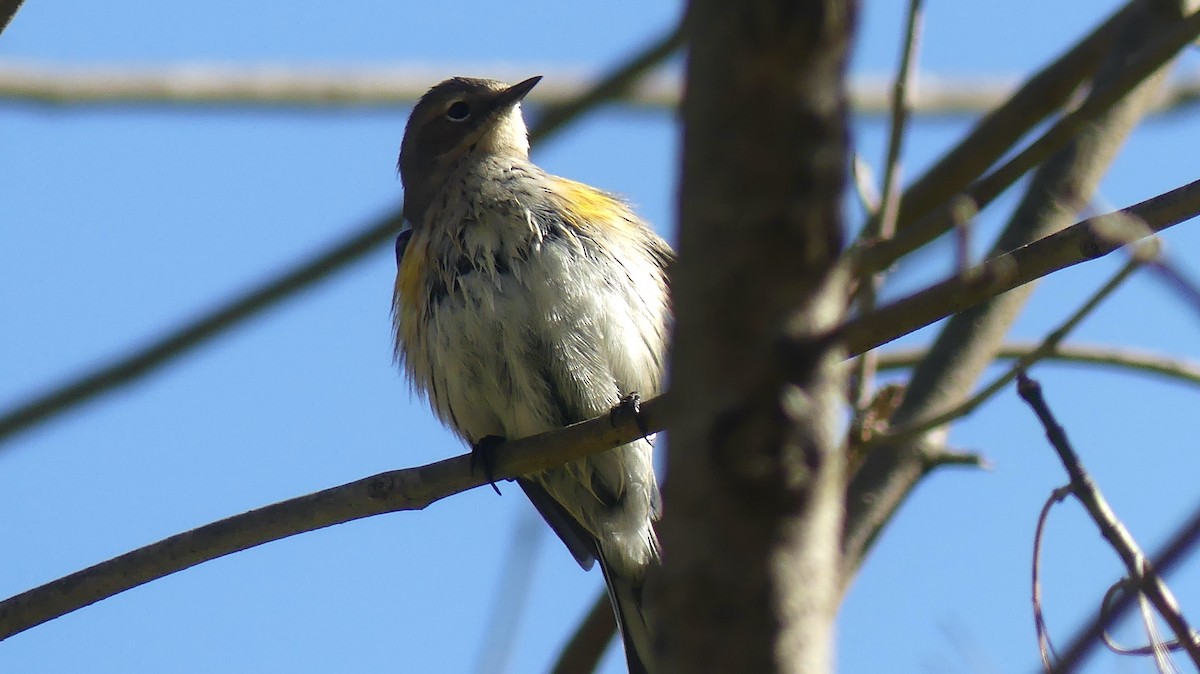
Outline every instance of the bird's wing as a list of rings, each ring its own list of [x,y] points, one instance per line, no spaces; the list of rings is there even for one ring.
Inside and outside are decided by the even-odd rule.
[[[399,268],[403,258],[405,251],[412,236],[412,230],[410,229],[403,230],[397,235],[395,245],[395,252],[397,268]]]

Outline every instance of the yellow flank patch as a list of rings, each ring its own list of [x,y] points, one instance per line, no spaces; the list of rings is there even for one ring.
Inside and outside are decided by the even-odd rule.
[[[621,201],[585,184],[556,176],[552,178],[555,183],[555,190],[562,198],[562,206],[571,225],[581,229],[587,228],[589,224],[600,223],[624,227],[628,224],[629,216],[627,207]]]
[[[428,245],[428,239],[415,233],[409,242],[401,261],[397,274],[394,292],[394,301],[398,313],[401,305],[418,316],[424,309],[424,294],[423,290],[425,269]]]

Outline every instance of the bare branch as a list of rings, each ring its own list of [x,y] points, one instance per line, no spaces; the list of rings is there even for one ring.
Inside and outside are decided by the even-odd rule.
[[[1200,641],[1182,615],[1178,602],[1123,524],[1119,521],[1097,486],[1087,472],[1069,441],[1064,430],[1057,422],[1043,397],[1040,385],[1022,373],[1018,379],[1018,392],[1034,411],[1045,429],[1047,437],[1054,448],[1070,478],[1070,490],[1088,512],[1104,537],[1125,564],[1129,577],[1152,604],[1158,613],[1172,630],[1196,666],[1200,670]],[[1070,671],[1060,666],[1053,671],[1059,672]]]
[[[1104,116],[1140,84],[1148,80],[1166,64],[1200,36],[1200,9],[1187,17],[1176,21],[1174,26],[1148,44],[1129,45],[1135,54],[1127,64],[1123,62],[1093,90],[1081,105],[1063,116],[1033,142],[1003,164],[972,184],[963,194],[981,210],[1025,174],[1073,139],[1089,124]],[[878,242],[853,252],[857,266],[865,271],[877,271],[888,267],[901,257],[921,247],[949,230],[955,222],[950,204],[948,204],[915,222],[894,239]],[[1138,104],[1142,108],[1149,100],[1141,100]]]
[[[976,266],[963,275],[958,275],[880,308],[870,315],[854,318],[846,323],[843,332],[849,352],[855,354],[871,349],[1062,269],[1105,256],[1118,249],[1130,239],[1158,232],[1200,215],[1200,180],[1119,211],[1086,219],[1072,226]],[[1132,219],[1142,221],[1147,228],[1130,238],[1124,235],[1130,232],[1125,225]]]
[[[189,111],[254,109],[352,111],[403,110],[411,106],[433,82],[447,75],[449,68],[415,64],[338,66],[267,64],[178,63],[169,65],[61,64],[9,59],[0,62],[0,103],[68,108],[152,108]],[[973,116],[1001,109],[1016,111],[1007,105],[1017,88],[1016,78],[1003,75],[965,77],[926,72],[914,76],[910,112],[916,116],[937,117]],[[547,77],[529,100],[551,108],[570,104],[597,85],[591,76],[542,64],[522,66],[465,63],[454,67],[455,72],[485,73],[502,80],[516,80],[538,71]],[[612,100],[624,107],[642,110],[670,111],[678,106],[679,82],[669,75],[647,77]],[[889,116],[892,109],[892,81],[883,76],[861,75],[850,83],[850,100],[856,115]],[[1151,109],[1156,113],[1173,112],[1192,105],[1200,98],[1200,75],[1186,73],[1164,90]],[[1039,87],[1035,108],[1022,110],[1031,126],[1062,104],[1089,71],[1065,73],[1077,79],[1054,81],[1055,88]],[[1080,59],[1066,65],[1089,68],[1095,65]],[[1101,42],[1086,42],[1082,46],[1094,51]]]
[[[385,513],[423,509],[443,498],[488,483],[482,476],[471,474],[469,453],[419,467],[391,471],[244,513],[180,534],[101,563],[0,602],[0,640],[129,589],[204,562],[279,539],[341,523]],[[495,478],[510,479],[631,442],[649,432],[661,431],[674,411],[668,395],[641,404],[640,414],[608,414],[555,431],[505,443],[496,450]]]
[[[884,180],[878,214],[869,220],[861,236],[871,239],[889,239],[895,232],[900,196],[900,157],[911,107],[911,98],[921,18],[921,0],[910,0],[904,42],[894,86],[889,137],[884,163]],[[849,399],[856,408],[862,410],[870,401],[876,354],[871,350],[860,355],[857,359],[854,373],[851,377]],[[875,308],[878,293],[885,277],[881,272],[860,278],[856,298],[859,314],[867,314]]]
[[[1041,356],[1041,360],[1094,365],[1105,365],[1141,373],[1153,374],[1182,382],[1200,386],[1200,364],[1175,357],[1144,352],[1120,347],[1074,344],[1058,344]],[[880,370],[887,370],[912,367],[928,355],[928,348],[894,349],[880,352],[878,366]],[[1013,360],[1027,358],[1043,346],[1039,343],[1009,343],[1001,347],[996,354],[997,359]]]
[[[969,414],[1002,390],[1023,371],[1035,363],[1052,350],[1126,280],[1142,263],[1136,255],[1056,328],[1050,332],[1037,348],[1014,363],[1007,371],[994,378],[991,382],[969,397],[945,409],[932,410],[922,417],[909,420],[902,424],[893,426],[867,444],[864,451],[870,452],[873,447],[890,443],[897,444],[913,440],[925,433],[942,426]]]
[[[962,276],[885,307],[847,326],[847,341],[852,351],[875,347],[882,342],[861,338],[885,322],[893,333],[925,326],[930,312],[953,316],[938,336],[928,357],[914,371],[904,400],[890,422],[898,427],[948,408],[969,395],[1032,290],[1032,286],[1005,293],[1076,261],[1098,257],[1143,234],[1145,227],[1134,233],[1128,214],[1120,214],[1089,224],[1085,222],[1058,232],[1085,205],[1122,141],[1141,117],[1146,103],[1165,76],[1166,67],[1147,68],[1172,46],[1152,38],[1167,33],[1179,40],[1181,27],[1200,31],[1200,12],[1181,23],[1177,6],[1173,11],[1142,2],[1122,30],[1119,41],[1099,69],[1090,95],[1076,110],[1105,109],[1034,173],[1024,198],[991,251],[994,257]],[[942,445],[945,432],[941,428],[911,442],[890,445],[870,452],[848,489],[844,581],[848,584],[881,529],[928,468],[928,448]],[[1191,194],[1200,213],[1200,185]],[[1157,205],[1175,202],[1180,195],[1173,193]],[[1136,71],[1145,79],[1136,85],[1129,80]],[[849,336],[869,323],[877,325],[855,336]],[[1118,91],[1130,92],[1119,101],[1110,100]],[[1013,171],[1000,167],[993,176]],[[1145,201],[1138,206],[1155,210]],[[929,301],[942,303],[936,310]]]
[[[1114,624],[1129,610],[1140,594],[1136,592],[1124,592],[1108,606],[1108,610],[1100,612],[1076,633],[1058,663],[1059,672],[1075,671],[1093,649],[1094,644],[1108,626]],[[1160,577],[1164,577],[1185,560],[1188,554],[1192,552],[1200,540],[1200,508],[1196,508],[1186,522],[1179,526],[1168,542],[1150,564],[1150,568],[1156,570]]]
[[[442,473],[429,474],[426,467],[397,471],[247,513],[178,536],[80,572],[0,603],[0,637],[5,637],[130,588],[183,569],[246,548],[351,519],[403,509],[395,504],[365,503],[355,497],[377,478],[400,484],[414,479],[425,489],[438,492],[419,508],[443,497],[481,484],[477,478],[464,482],[461,475],[440,483]],[[1081,361],[1131,366],[1200,382],[1197,366],[1134,353],[1089,350],[1083,347],[1060,347],[1055,354]],[[606,434],[607,417],[580,426],[534,438],[511,443],[499,453],[505,458],[527,444],[560,447],[558,443],[575,444],[580,454],[623,443]],[[1178,199],[1171,193],[1126,210],[1148,217],[1154,227],[1163,228],[1157,217],[1181,218],[1190,199]],[[665,428],[667,404],[662,396],[641,405],[651,432]],[[896,367],[912,363],[912,354],[886,354],[880,359],[883,367]],[[1200,186],[1192,185],[1193,192],[1191,209],[1200,209]],[[501,458],[496,475],[509,475],[509,459]],[[613,433],[636,432],[637,428],[623,422]],[[431,465],[434,469],[451,461],[466,467],[466,456]],[[1021,346],[1001,353],[1009,358],[1021,354]],[[1075,227],[1090,226],[1109,215],[1090,219]],[[326,504],[341,506],[345,511],[325,512]],[[853,327],[847,333],[855,341]],[[601,436],[589,435],[599,429]]]
[[[1015,145],[1017,141],[1053,112],[1064,106],[1082,83],[1093,75],[1097,66],[1111,49],[1121,28],[1133,12],[1140,0],[1132,0],[1059,57],[1031,77],[1011,96],[996,102],[998,106],[977,123],[970,133],[906,190],[902,198],[897,225],[901,230],[958,194]],[[921,92],[918,102],[925,97],[926,84],[923,79],[919,84]]]

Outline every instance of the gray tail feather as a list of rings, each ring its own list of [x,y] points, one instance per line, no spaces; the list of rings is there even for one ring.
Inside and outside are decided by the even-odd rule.
[[[623,644],[630,674],[654,674],[656,670],[654,658],[652,634],[647,622],[643,606],[642,593],[643,587],[641,581],[632,581],[612,573],[602,555],[599,559]]]
[[[623,641],[630,674],[654,674],[656,670],[653,658],[653,641],[643,608],[641,581],[633,581],[612,572],[599,550],[595,539],[556,501],[538,484],[526,478],[516,480],[548,524],[564,542],[572,554],[584,569],[590,569],[595,559],[599,559],[614,612]]]

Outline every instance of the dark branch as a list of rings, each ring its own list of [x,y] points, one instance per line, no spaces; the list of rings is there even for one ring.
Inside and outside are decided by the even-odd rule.
[[[1159,614],[1172,630],[1199,670],[1200,668],[1200,642],[1183,616],[1177,601],[1126,528],[1119,520],[1084,467],[1077,453],[1071,445],[1063,428],[1059,425],[1044,398],[1040,384],[1022,373],[1018,377],[1018,392],[1039,418],[1051,443],[1070,478],[1070,491],[1083,505],[1105,538],[1126,566],[1128,577],[1153,605]],[[1055,672],[1065,672],[1070,670],[1061,664]]]

